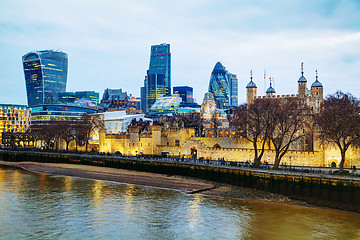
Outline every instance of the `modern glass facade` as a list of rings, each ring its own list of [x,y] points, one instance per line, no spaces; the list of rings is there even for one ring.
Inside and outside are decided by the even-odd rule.
[[[57,94],[57,103],[60,104],[74,103],[75,99],[75,93],[71,92],[62,92]]]
[[[238,105],[238,80],[236,75],[231,73],[229,73],[228,76],[229,76],[230,88],[231,95],[230,96],[230,106],[234,106],[237,107]]]
[[[98,92],[90,91],[79,91],[75,92],[75,99],[78,100],[79,100],[83,98],[90,100],[96,105],[99,103],[99,94]]]
[[[83,114],[93,114],[97,113],[97,110],[88,108],[80,107],[65,105],[38,105],[40,106],[35,106],[31,107],[31,124],[46,124],[50,122],[50,120],[54,119],[58,121],[65,120],[76,120],[81,118]]]
[[[179,86],[177,87],[173,87],[173,94],[179,94],[182,99],[182,103],[192,103],[194,102],[193,97],[193,88],[188,86]]]
[[[148,71],[144,81],[144,88],[141,93],[142,109],[144,112],[148,112],[151,107],[156,101],[159,97],[164,95],[167,96],[171,95],[171,60],[170,45],[168,44],[152,45],[151,47],[150,62]]]
[[[25,78],[28,101],[28,106],[32,106],[42,104],[47,104],[56,103],[57,93],[64,92],[66,91],[68,60],[66,53],[50,50],[44,50],[42,51],[36,51],[25,54],[22,58]]]
[[[229,73],[221,63],[217,62],[212,72],[209,84],[209,88],[208,91],[212,93],[214,96],[217,107],[221,109],[230,106],[238,106],[238,81],[235,74]]]

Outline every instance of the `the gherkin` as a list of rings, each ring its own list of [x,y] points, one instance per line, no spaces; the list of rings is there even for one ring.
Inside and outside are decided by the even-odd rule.
[[[236,75],[229,73],[221,63],[217,62],[211,74],[208,91],[213,93],[217,107],[220,108],[224,108],[230,106],[238,106],[238,81]]]

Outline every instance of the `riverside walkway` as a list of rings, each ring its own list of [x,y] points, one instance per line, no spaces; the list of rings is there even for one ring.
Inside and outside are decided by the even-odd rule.
[[[258,167],[254,167],[253,164],[247,161],[239,162],[220,160],[196,159],[188,158],[172,157],[157,155],[128,156],[124,155],[108,154],[101,153],[81,152],[36,151],[22,150],[7,150],[1,149],[0,151],[17,153],[18,152],[51,155],[57,155],[70,157],[74,157],[94,159],[94,161],[101,160],[112,159],[114,160],[119,159],[134,161],[147,162],[170,163],[180,164],[192,166],[220,168],[255,172],[258,173],[264,173],[278,175],[296,176],[303,177],[303,176],[317,178],[331,179],[353,181],[360,181],[360,170],[354,169],[344,169],[349,173],[341,175],[336,174],[339,168],[302,166],[292,166],[280,165],[278,169],[273,169],[273,164],[262,164]]]

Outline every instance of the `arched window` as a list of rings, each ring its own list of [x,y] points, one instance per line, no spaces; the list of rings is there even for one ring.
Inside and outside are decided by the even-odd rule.
[[[215,144],[213,147],[213,148],[220,149],[221,149],[221,146],[219,144]]]

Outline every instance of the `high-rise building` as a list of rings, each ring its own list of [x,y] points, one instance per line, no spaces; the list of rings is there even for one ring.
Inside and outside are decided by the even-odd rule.
[[[22,57],[28,100],[28,106],[33,106],[43,104],[47,104],[56,103],[57,93],[64,92],[66,91],[68,61],[67,54],[62,52],[50,50],[44,50],[42,51],[36,51],[27,53]]]
[[[144,112],[148,112],[151,107],[159,97],[164,95],[167,96],[171,95],[171,60],[170,45],[168,44],[152,45],[151,47],[150,62],[148,71],[144,81],[144,86],[141,90],[141,107]]]
[[[180,103],[192,103],[194,102],[193,97],[193,88],[188,86],[176,86],[178,87],[173,87],[173,94],[179,94],[182,99],[182,102]]]
[[[238,107],[238,80],[236,75],[231,73],[228,73],[230,86],[230,92],[231,90],[230,97],[230,106]]]
[[[235,74],[229,73],[221,63],[217,62],[212,72],[210,80],[209,87],[208,91],[212,93],[214,96],[217,107],[221,109],[226,107],[233,106],[238,107],[238,80]]]

